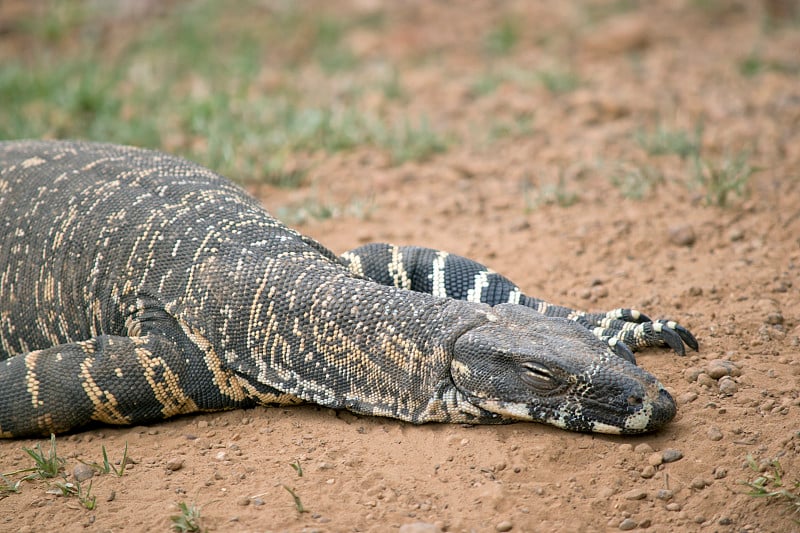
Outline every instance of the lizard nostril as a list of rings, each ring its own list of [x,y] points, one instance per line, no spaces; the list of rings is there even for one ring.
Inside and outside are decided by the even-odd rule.
[[[643,400],[641,396],[629,396],[627,400],[628,404],[632,406],[639,406],[643,404]]]

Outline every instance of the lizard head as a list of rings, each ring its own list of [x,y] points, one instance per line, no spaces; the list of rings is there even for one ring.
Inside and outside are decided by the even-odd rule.
[[[526,307],[512,304],[500,304],[486,311],[487,321],[464,332],[455,342],[451,370],[452,382],[471,404],[506,419],[542,422],[562,428],[578,431],[620,434],[638,433],[656,430],[671,420],[676,412],[676,405],[671,396],[653,376],[615,354],[606,344],[595,337],[585,328],[568,319],[548,318]]]

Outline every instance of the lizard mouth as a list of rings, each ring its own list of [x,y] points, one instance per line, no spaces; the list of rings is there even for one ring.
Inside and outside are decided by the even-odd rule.
[[[644,394],[630,394],[627,398],[616,401],[581,398],[568,395],[559,395],[550,405],[532,404],[471,396],[470,402],[481,408],[510,420],[541,422],[567,430],[611,434],[635,434],[655,431],[667,424],[676,415],[676,405],[670,393],[657,382],[648,386]]]

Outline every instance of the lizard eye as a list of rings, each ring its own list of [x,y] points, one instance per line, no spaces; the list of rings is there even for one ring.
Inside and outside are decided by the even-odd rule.
[[[540,364],[532,362],[523,362],[521,366],[523,370],[521,377],[523,381],[532,386],[536,387],[553,388],[556,384],[552,374],[546,367]]]

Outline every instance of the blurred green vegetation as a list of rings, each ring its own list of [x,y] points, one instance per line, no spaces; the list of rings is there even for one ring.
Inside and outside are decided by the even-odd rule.
[[[253,0],[230,2],[209,1],[148,3],[128,13],[119,10],[125,3],[111,4],[76,0],[40,2],[3,37],[5,45],[16,45],[23,51],[0,59],[0,138],[78,138],[158,148],[184,155],[235,179],[295,186],[303,179],[304,170],[288,163],[289,158],[303,153],[334,152],[366,144],[385,150],[393,163],[424,159],[447,148],[453,136],[436,128],[425,116],[394,117],[363,105],[363,96],[371,91],[390,99],[402,99],[405,90],[397,68],[382,59],[368,61],[354,52],[347,38],[352,31],[379,32],[384,24],[380,13],[345,19],[300,7],[290,1],[269,6]]]

